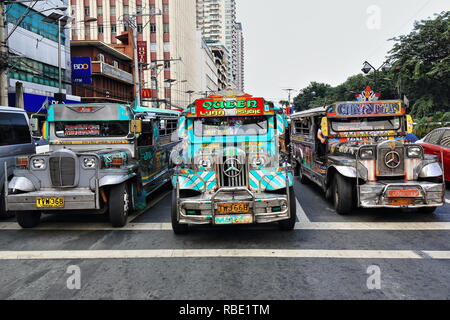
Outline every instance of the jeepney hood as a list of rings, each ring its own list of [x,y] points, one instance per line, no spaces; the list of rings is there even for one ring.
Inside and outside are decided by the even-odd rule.
[[[404,138],[399,136],[394,137],[376,136],[378,137],[367,136],[369,137],[347,138],[340,138],[338,137],[329,139],[329,154],[334,155],[347,156],[354,157],[357,151],[362,147],[368,145],[378,145],[383,142],[388,141],[397,141],[401,143],[405,142]]]

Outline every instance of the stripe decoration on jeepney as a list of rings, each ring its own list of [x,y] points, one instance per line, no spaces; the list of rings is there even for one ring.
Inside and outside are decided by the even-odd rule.
[[[285,130],[285,126],[284,117],[282,114],[277,114],[277,126],[278,134],[283,134]]]
[[[255,190],[270,190],[268,191],[277,190],[282,188],[286,188],[286,174],[284,171],[266,170],[250,170],[249,180],[250,184],[250,189]],[[288,173],[289,181],[289,186],[293,186],[293,176],[291,172]]]
[[[205,189],[205,185],[206,183],[206,190],[210,190],[214,189],[217,184],[216,176],[214,171],[208,171],[204,172],[200,172],[187,174],[183,174],[176,176],[174,176],[172,182],[175,187],[177,179],[178,177],[179,189],[188,189],[192,190],[201,191]]]

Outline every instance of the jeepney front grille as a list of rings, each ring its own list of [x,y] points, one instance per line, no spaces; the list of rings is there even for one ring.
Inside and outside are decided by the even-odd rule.
[[[219,187],[238,187],[247,186],[248,182],[248,166],[245,160],[241,158],[235,157],[224,157],[223,162],[216,165],[216,174],[218,178],[218,183]],[[240,172],[235,171],[236,169]]]
[[[51,157],[49,160],[49,166],[51,181],[53,186],[58,187],[69,187],[74,185],[75,181],[76,168],[75,166],[76,162],[74,158],[70,157]]]
[[[377,176],[382,176],[386,177],[393,176],[405,176],[405,164],[404,147],[397,147],[393,149],[389,148],[379,148],[377,158]],[[386,163],[386,155],[391,151],[398,152],[400,164],[395,168],[390,168]]]

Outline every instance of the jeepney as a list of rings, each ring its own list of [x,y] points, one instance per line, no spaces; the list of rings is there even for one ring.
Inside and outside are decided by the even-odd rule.
[[[287,118],[282,109],[277,107],[261,98],[255,98],[249,95],[230,93],[224,95],[213,95],[207,98],[198,100],[183,112],[178,124],[178,134],[182,141],[172,152],[171,160],[176,165],[173,179],[172,210],[171,214],[173,231],[177,234],[188,232],[188,225],[225,225],[267,223],[278,222],[281,229],[293,230],[296,219],[296,202],[293,190],[293,174],[286,150],[285,140],[287,132]]]
[[[43,129],[43,136],[49,143],[49,152],[16,158],[16,165],[14,176],[7,187],[5,200],[7,209],[16,213],[18,223],[25,228],[35,227],[40,221],[41,214],[62,213],[66,212],[79,213],[86,210],[97,213],[109,214],[109,218],[113,227],[123,227],[127,222],[127,217],[132,210],[143,210],[146,206],[146,197],[165,183],[170,181],[172,170],[169,166],[170,152],[177,141],[172,141],[171,137],[176,128],[180,112],[118,104],[62,104],[49,106]],[[32,117],[32,125],[36,130],[37,119]]]
[[[405,135],[413,130],[413,122],[411,116],[407,115],[405,105],[400,101],[351,101],[347,102],[338,102],[328,106],[296,113],[291,118],[291,140],[292,164],[301,182],[313,181],[323,189],[327,198],[333,201],[337,214],[348,214],[354,207],[371,208],[420,208],[421,211],[431,213],[438,207],[443,205],[445,190],[441,165],[436,157],[425,155],[421,145],[406,142]],[[326,139],[325,143],[320,142],[320,138]],[[317,134],[320,129],[322,136]]]

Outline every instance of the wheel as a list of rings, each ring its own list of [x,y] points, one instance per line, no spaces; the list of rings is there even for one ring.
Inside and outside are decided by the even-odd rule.
[[[345,178],[340,174],[336,173],[334,177],[333,195],[334,205],[335,210],[338,214],[343,215],[347,214],[351,212],[353,207],[353,192],[352,184],[350,180]]]
[[[297,204],[293,187],[290,187],[289,190],[290,204],[289,202],[290,214],[290,218],[286,220],[279,221],[279,228],[284,231],[289,231],[294,229],[296,221],[296,202]]]
[[[16,214],[12,211],[6,211],[5,204],[5,196],[3,190],[0,194],[0,219],[6,219],[14,216]]]
[[[17,213],[16,211],[16,216],[18,224],[23,228],[32,228],[36,226],[40,223],[41,212],[39,211],[18,211]]]
[[[174,189],[172,190],[171,211],[171,216],[172,228],[175,234],[179,235],[180,234],[186,234],[188,231],[188,225],[186,224],[180,224],[178,221],[178,207],[176,190]]]
[[[308,178],[305,176],[303,167],[300,161],[298,164],[298,178],[299,182],[303,184],[307,184],[308,182]]]
[[[129,186],[127,182],[125,182],[118,185],[112,187],[109,194],[109,217],[112,227],[119,228],[125,226],[127,222],[127,217],[131,209],[131,194]]]
[[[431,214],[435,212],[437,208],[438,207],[422,207],[424,208],[420,208],[419,211],[419,212],[424,213]]]

